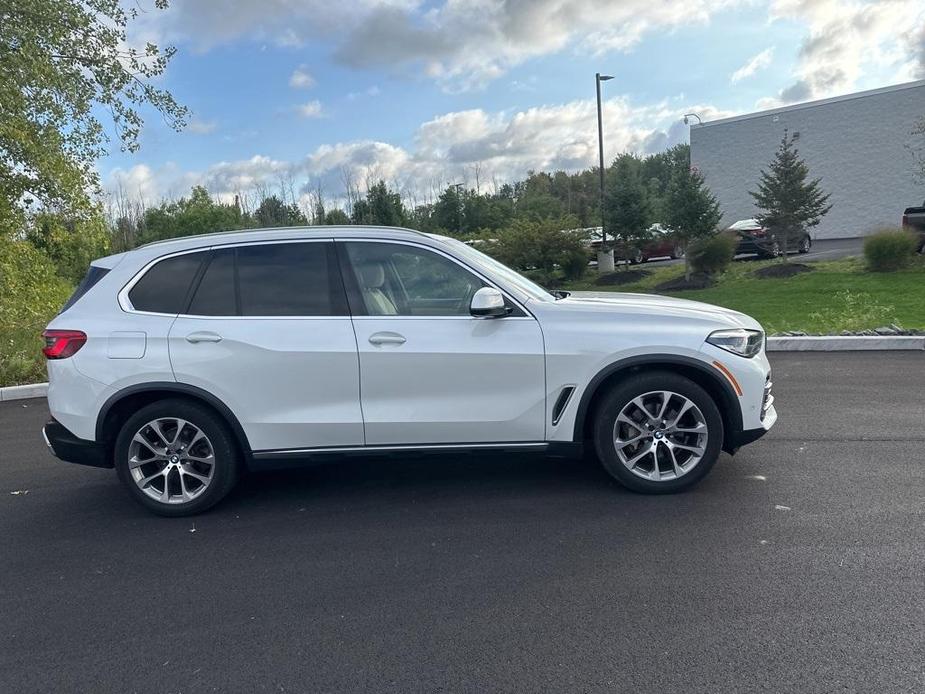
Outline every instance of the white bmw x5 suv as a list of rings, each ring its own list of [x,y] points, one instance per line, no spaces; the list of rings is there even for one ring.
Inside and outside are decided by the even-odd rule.
[[[298,464],[337,454],[488,449],[577,453],[589,442],[609,473],[631,490],[653,493],[674,492],[690,487],[707,474],[722,450],[731,452],[763,435],[776,421],[763,329],[746,315],[705,304],[646,295],[616,294],[607,299],[579,299],[549,292],[477,250],[453,239],[393,228],[325,227],[232,232],[158,242],[94,262],[77,290],[45,332],[51,418],[43,433],[54,455],[66,461],[115,469],[130,494],[150,510],[165,515],[193,514],[214,505],[230,491],[240,472]]]

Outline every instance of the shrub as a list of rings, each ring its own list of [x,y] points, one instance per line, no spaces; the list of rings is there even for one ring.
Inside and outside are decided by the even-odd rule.
[[[581,279],[588,267],[588,253],[582,246],[571,250],[564,253],[560,260],[560,268],[566,280],[576,280]]]
[[[46,381],[44,358],[41,353],[41,332],[70,294],[72,287],[57,274],[55,265],[47,256],[26,241],[15,241],[0,235],[0,386]]]
[[[579,234],[563,230],[574,220],[546,220],[541,222],[515,221],[511,227],[499,233],[498,237],[477,248],[492,255],[505,264],[538,280],[553,281],[558,270],[568,279],[577,279],[583,274],[588,262],[588,254],[582,243],[583,237]]]
[[[906,266],[910,261],[917,248],[917,239],[915,235],[900,229],[882,229],[866,237],[864,241],[863,250],[869,270],[876,272],[889,272],[898,270]]]
[[[26,239],[47,256],[54,263],[59,275],[65,279],[76,284],[83,278],[91,261],[110,253],[110,236],[101,214],[84,219],[69,219],[53,213],[40,213],[32,220],[26,231]]]
[[[687,258],[693,271],[709,275],[719,274],[727,268],[733,259],[738,241],[733,235],[721,233],[693,241],[687,249]]]

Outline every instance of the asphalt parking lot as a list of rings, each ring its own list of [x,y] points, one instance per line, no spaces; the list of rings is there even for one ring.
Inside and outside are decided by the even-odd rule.
[[[862,254],[863,238],[848,238],[846,239],[825,239],[815,240],[809,253],[800,255],[793,255],[792,258],[797,258],[801,261],[829,261]],[[646,265],[658,266],[684,263],[683,259],[674,260],[667,258],[648,261]],[[742,255],[736,257],[736,260],[746,261],[759,259],[757,255]]]
[[[645,497],[626,493],[593,464],[532,457],[482,457],[396,461],[365,460],[252,478],[214,511],[191,520],[150,516],[123,493],[112,472],[58,463],[47,453],[38,432],[48,412],[42,399],[0,404],[0,692],[177,692],[390,691],[925,692],[925,355],[910,353],[772,354],[779,423],[770,435],[732,458],[725,456],[697,489],[679,496]]]

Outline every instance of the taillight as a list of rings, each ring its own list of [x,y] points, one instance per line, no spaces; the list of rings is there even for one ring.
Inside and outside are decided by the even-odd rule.
[[[904,214],[903,213],[902,220],[902,227],[906,229],[910,228],[909,220],[908,215]]]
[[[45,346],[42,350],[43,354],[49,359],[62,359],[67,358],[73,355],[86,343],[87,337],[85,333],[81,331],[65,330],[47,330],[43,332],[43,337],[45,341]]]

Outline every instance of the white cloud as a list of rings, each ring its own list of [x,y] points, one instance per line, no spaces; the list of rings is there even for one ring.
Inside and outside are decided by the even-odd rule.
[[[504,74],[507,70],[532,58],[574,48],[583,53],[630,49],[647,34],[709,21],[715,13],[752,0],[489,0],[443,0],[433,3],[411,0],[239,0],[231,5],[223,0],[174,0],[167,12],[145,14],[137,31],[149,38],[188,43],[201,51],[242,37],[271,41],[284,46],[298,46],[310,41],[327,43],[339,62],[353,67],[419,71],[441,83],[448,91],[479,86]]]
[[[425,11],[414,11],[395,5],[379,7],[360,19],[350,30],[335,51],[337,59],[350,66],[361,68],[383,66],[419,68],[451,91],[480,86],[531,58],[559,52],[571,46],[597,54],[613,50],[626,50],[638,43],[645,34],[708,21],[713,14],[745,0],[620,0],[467,0],[450,0]]]
[[[352,91],[347,94],[347,98],[352,101],[362,97],[376,97],[382,94],[380,87],[374,85],[362,91]]]
[[[154,170],[142,163],[128,170],[117,169],[106,176],[106,188],[113,191],[121,185],[130,196],[140,196],[149,201],[186,194],[192,184],[203,184],[213,193],[229,200],[233,195],[263,186],[275,186],[282,178],[292,178],[308,190],[320,184],[330,198],[342,198],[346,186],[364,188],[367,181],[383,179],[416,202],[431,198],[450,182],[465,181],[474,186],[474,172],[478,169],[480,180],[503,182],[523,178],[529,170],[577,170],[597,164],[596,106],[590,99],[511,112],[489,112],[479,109],[447,113],[419,125],[408,148],[377,141],[354,141],[322,145],[313,151],[287,162],[260,155],[238,161],[220,162],[200,171],[182,171],[173,165]],[[678,99],[638,107],[622,96],[604,101],[605,155],[609,159],[624,151],[650,153],[685,140],[688,133],[680,118],[685,112],[696,112],[706,120],[734,114],[708,106],[686,103]]]
[[[313,100],[306,103],[299,105],[296,110],[301,117],[306,118],[319,118],[323,116],[322,104],[317,100]]]
[[[734,84],[739,82],[754,75],[758,72],[768,67],[772,62],[775,48],[771,47],[755,55],[732,74],[730,81]]]
[[[215,121],[204,121],[196,117],[192,117],[187,125],[186,130],[194,134],[203,135],[212,133],[216,129],[217,125]]]
[[[925,73],[925,34],[919,33],[925,22],[925,5],[919,0],[889,0],[860,2],[856,0],[773,0],[770,7],[771,17],[805,22],[810,30],[800,48],[793,82],[774,97],[761,100],[758,107],[766,108],[849,92],[857,87],[862,77],[870,70],[893,75],[892,81],[900,81]]]
[[[290,77],[289,82],[290,87],[297,89],[308,89],[316,85],[316,79],[310,74],[304,65],[301,65],[295,70]]]

